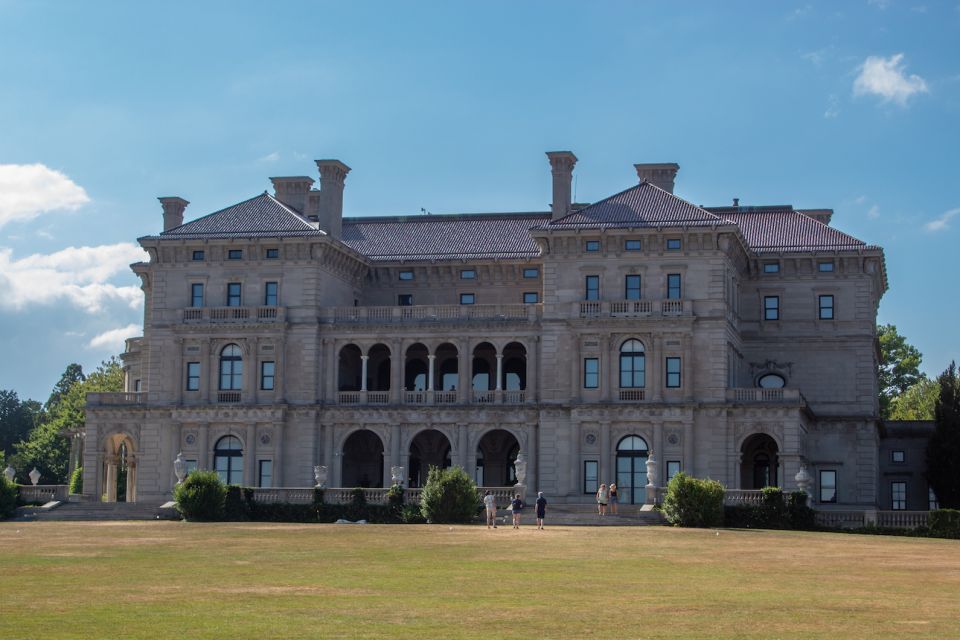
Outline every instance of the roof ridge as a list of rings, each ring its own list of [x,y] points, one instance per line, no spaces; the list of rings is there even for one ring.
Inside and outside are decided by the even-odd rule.
[[[542,212],[493,212],[426,214],[363,216],[343,217],[343,223],[388,222],[401,223],[427,221],[439,219],[448,221],[463,220],[518,218],[536,218],[550,216],[549,210]]]
[[[572,211],[559,219],[548,221],[548,225],[558,225],[563,224],[566,219],[576,215],[586,215],[590,210],[603,205],[612,200],[633,190],[638,190],[644,187],[648,187],[661,192],[665,195],[677,200],[698,210],[707,216],[713,218],[718,222],[723,222],[722,218],[704,208],[689,201],[648,181],[643,181],[638,184],[629,187],[578,210]]]

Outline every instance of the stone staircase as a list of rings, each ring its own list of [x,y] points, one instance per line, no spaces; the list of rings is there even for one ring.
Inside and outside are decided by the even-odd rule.
[[[134,521],[179,520],[179,514],[173,508],[161,508],[162,505],[154,503],[130,503],[118,502],[114,503],[96,502],[64,502],[53,508],[33,507],[19,507],[13,520],[18,521],[121,521],[130,520]]]
[[[661,525],[667,523],[659,511],[641,511],[641,505],[619,505],[617,516],[609,513],[602,517],[598,515],[596,504],[548,504],[545,521],[545,526],[636,526]],[[521,524],[525,526],[536,525],[536,512],[532,504],[524,509]],[[510,511],[498,511],[498,516],[505,516],[503,521],[509,526],[512,521]]]

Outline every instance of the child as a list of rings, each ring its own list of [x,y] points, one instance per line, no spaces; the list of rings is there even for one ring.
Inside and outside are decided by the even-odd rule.
[[[519,529],[521,513],[524,505],[518,492],[512,502],[513,524],[513,529]]]
[[[538,497],[536,501],[536,513],[538,529],[542,530],[544,526],[545,511],[547,503],[545,499],[542,491],[538,493]]]

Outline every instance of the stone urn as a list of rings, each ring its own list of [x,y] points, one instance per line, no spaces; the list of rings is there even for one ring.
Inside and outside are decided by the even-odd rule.
[[[16,475],[15,469],[9,464],[3,472],[6,478],[9,482],[13,483]]]
[[[807,494],[809,503],[812,503],[813,499],[812,491],[811,491],[813,483],[812,479],[808,472],[805,464],[801,464],[799,471],[795,476],[796,483],[799,490]]]
[[[393,485],[403,485],[404,481],[404,470],[405,470],[403,466],[391,466],[391,479]]]
[[[42,474],[35,468],[28,474],[30,479],[33,486],[36,486]]]
[[[186,463],[181,452],[179,452],[173,463],[175,475],[177,479],[177,485],[182,484],[186,476]]]
[[[514,466],[518,485],[525,485],[527,463],[522,453],[518,453]]]
[[[317,488],[324,488],[326,483],[327,477],[327,467],[323,465],[318,465],[314,467],[314,474]]]

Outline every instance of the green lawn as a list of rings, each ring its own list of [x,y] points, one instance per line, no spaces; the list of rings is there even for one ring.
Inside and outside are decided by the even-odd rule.
[[[471,526],[389,526],[153,523],[0,523],[0,638],[502,638],[791,638],[960,638],[960,541],[792,532],[688,530],[657,527],[487,529]]]

